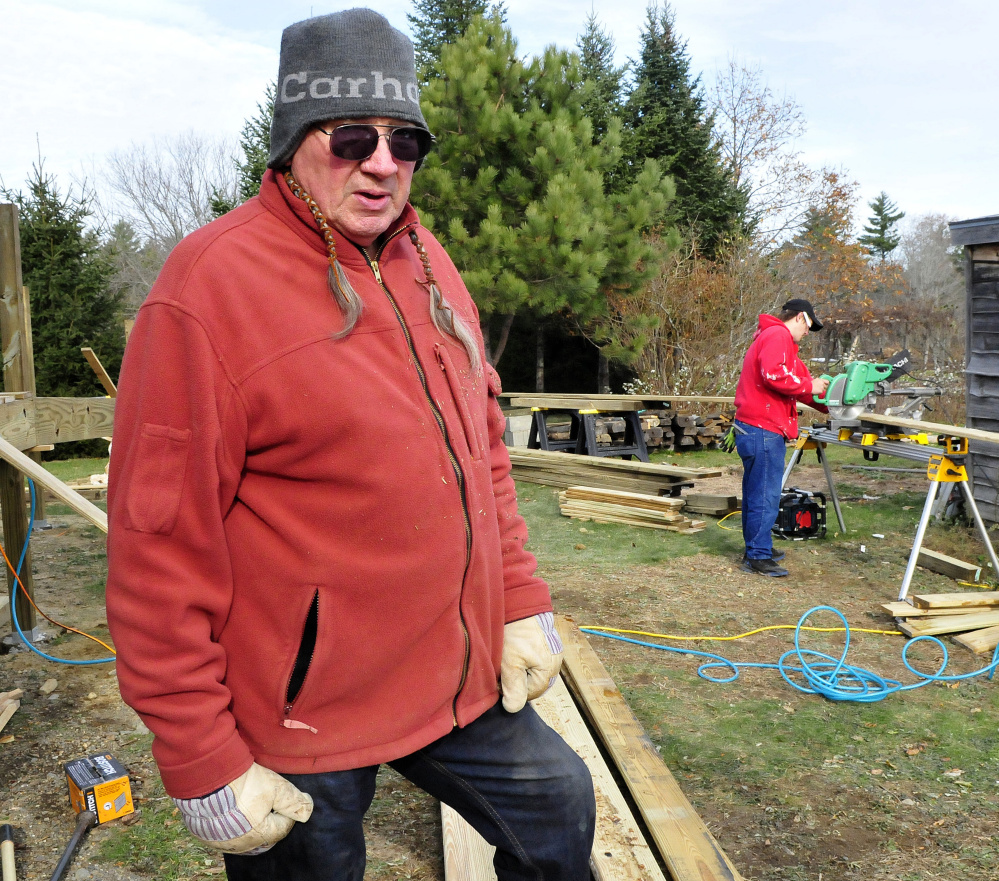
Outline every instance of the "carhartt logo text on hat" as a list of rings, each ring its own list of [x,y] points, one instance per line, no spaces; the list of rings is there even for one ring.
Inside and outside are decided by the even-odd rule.
[[[280,98],[282,103],[294,103],[305,99],[356,98],[368,97],[379,100],[410,101],[419,106],[419,92],[415,82],[407,82],[404,89],[400,80],[392,77],[384,77],[383,72],[372,70],[370,79],[363,77],[332,77],[304,71],[286,75],[281,85]],[[390,91],[386,95],[386,87]]]

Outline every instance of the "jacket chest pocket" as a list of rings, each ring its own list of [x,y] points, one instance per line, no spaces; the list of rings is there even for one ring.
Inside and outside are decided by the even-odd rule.
[[[434,348],[438,365],[445,377],[455,409],[458,415],[466,442],[473,459],[477,460],[483,458],[486,448],[483,436],[486,427],[473,418],[468,398],[468,391],[475,392],[476,384],[474,380],[463,380],[452,360],[447,347],[438,343]]]

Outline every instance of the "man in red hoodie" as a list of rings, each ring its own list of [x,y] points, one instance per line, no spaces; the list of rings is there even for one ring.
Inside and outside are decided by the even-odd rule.
[[[757,332],[745,356],[735,398],[737,439],[736,446],[744,465],[742,515],[745,549],[743,570],[773,577],[787,576],[787,570],[777,564],[785,554],[773,549],[771,530],[777,518],[781,494],[786,442],[798,437],[797,404],[799,400],[826,413],[826,408],[813,399],[827,391],[828,380],[813,379],[798,354],[799,343],[811,330],[819,331],[822,327],[809,300],[793,299],[785,303],[778,316],[760,314]]]

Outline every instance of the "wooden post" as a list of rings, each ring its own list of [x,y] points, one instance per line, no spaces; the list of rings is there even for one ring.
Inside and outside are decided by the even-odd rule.
[[[3,385],[6,392],[24,391],[23,341],[25,322],[17,208],[12,204],[0,204],[0,335],[3,357]],[[28,539],[28,520],[25,502],[25,481],[21,472],[7,461],[0,461],[0,506],[2,513],[4,547],[14,566]],[[11,606],[12,628],[15,612],[22,631],[27,634],[35,628],[36,621],[34,609],[19,589]],[[21,581],[29,596],[33,596],[31,554],[29,545],[21,571]],[[12,572],[7,569],[8,592],[12,591],[16,583]]]
[[[22,345],[20,349],[24,391],[36,394],[35,374],[33,359],[33,346],[29,288],[25,286],[22,289]],[[45,492],[40,488],[36,488],[34,529],[50,529],[46,516]],[[53,445],[44,445],[28,451],[31,458],[41,466],[43,450],[52,450]]]

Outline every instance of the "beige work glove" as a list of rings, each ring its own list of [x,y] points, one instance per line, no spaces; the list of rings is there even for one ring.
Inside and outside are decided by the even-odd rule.
[[[509,712],[514,713],[520,711],[528,701],[538,698],[553,684],[561,666],[563,646],[554,625],[553,613],[549,612],[505,624],[501,664],[501,685],[503,707]]]
[[[254,855],[265,852],[289,834],[295,822],[305,822],[310,818],[313,808],[313,798],[273,771],[255,763],[245,773],[226,786],[206,796],[192,799],[173,799],[189,831],[210,847],[225,853]]]

